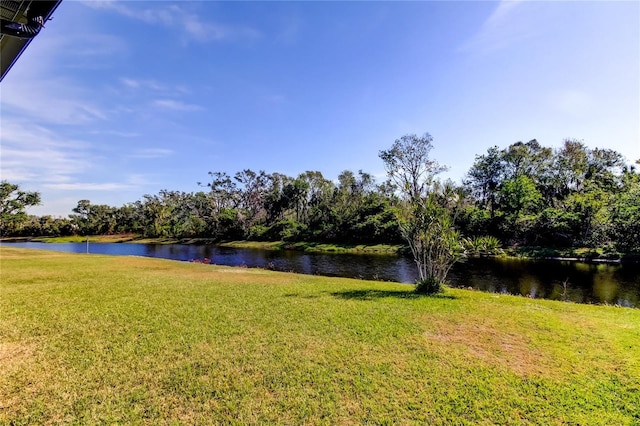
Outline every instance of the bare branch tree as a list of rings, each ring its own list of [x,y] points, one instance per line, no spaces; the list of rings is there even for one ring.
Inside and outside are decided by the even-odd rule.
[[[399,199],[395,209],[402,236],[408,243],[417,266],[419,274],[416,291],[427,293],[435,293],[440,291],[448,273],[453,264],[460,258],[462,251],[459,233],[454,229],[449,207],[459,199],[456,193],[435,179],[436,175],[448,169],[428,157],[432,147],[432,138],[428,133],[421,137],[414,135],[406,135],[395,141],[391,149],[379,153],[380,158],[384,161],[390,183],[394,186]]]

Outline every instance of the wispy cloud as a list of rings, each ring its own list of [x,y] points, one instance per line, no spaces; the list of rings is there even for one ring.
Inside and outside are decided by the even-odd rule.
[[[38,188],[67,191],[110,191],[135,189],[142,180],[139,176],[124,182],[86,182],[102,160],[93,154],[90,148],[85,142],[77,140],[70,140],[45,127],[39,126],[32,123],[3,117],[2,124],[2,140],[1,151],[2,159],[1,178],[14,182],[35,184]]]
[[[42,204],[38,206],[33,207],[28,210],[30,214],[41,216],[46,215],[51,215],[57,217],[67,217],[72,212],[72,208],[77,205],[79,198],[67,193],[68,196],[63,196],[56,191],[51,191],[42,193]],[[36,190],[40,190],[39,186]]]
[[[76,175],[84,172],[91,167],[92,158],[83,142],[79,141],[71,141],[58,135],[49,129],[26,122],[3,117],[2,124],[2,173],[3,179],[23,182],[27,181],[46,182],[68,182]]]
[[[174,152],[173,150],[160,148],[151,148],[147,149],[140,149],[135,151],[128,156],[131,158],[152,159],[157,158],[162,158],[171,156]]]
[[[460,47],[461,51],[479,55],[491,53],[503,49],[523,40],[530,38],[539,32],[541,27],[538,22],[529,18],[532,16],[529,9],[533,3],[525,0],[503,0],[498,5],[491,15],[486,19],[477,32]]]
[[[105,191],[130,189],[135,187],[131,182],[113,182],[110,176],[100,182],[99,171],[103,167],[104,159],[95,154],[100,148],[91,141],[93,135],[101,133],[122,137],[135,137],[137,133],[119,132],[111,128],[101,129],[118,115],[117,108],[102,87],[87,84],[69,69],[96,67],[100,63],[105,66],[110,66],[110,57],[125,52],[119,38],[108,35],[87,34],[80,45],[70,37],[62,36],[45,37],[30,46],[28,54],[22,56],[13,71],[3,83],[1,97],[2,112],[1,116],[0,173],[3,179],[40,190],[60,190],[64,191],[87,190]],[[56,203],[56,200],[47,199],[47,203]]]
[[[96,33],[92,34],[83,34],[83,38],[80,44],[76,39],[68,37],[64,39],[53,39],[52,42],[56,42],[63,45],[59,46],[55,51],[64,58],[73,58],[75,62],[73,66],[77,68],[83,65],[89,67],[95,67],[99,58],[106,58],[105,66],[110,66],[114,63],[110,59],[114,57],[120,58],[129,52],[129,48],[125,39],[112,34],[104,34]],[[84,58],[84,61],[80,60]]]
[[[94,135],[107,135],[114,136],[122,138],[132,138],[140,136],[140,134],[136,132],[130,132],[114,130],[93,130],[87,133]]]
[[[597,104],[593,98],[586,91],[566,89],[551,93],[548,97],[548,107],[555,111],[562,114],[574,117],[582,117],[594,111]]]
[[[174,95],[179,95],[191,93],[190,89],[184,85],[171,85],[163,84],[154,79],[139,79],[127,77],[123,77],[118,81],[127,89],[167,94]]]
[[[142,88],[149,89],[156,91],[165,90],[165,86],[154,80],[147,80],[128,78],[124,77],[119,80],[126,87],[134,89],[138,89]]]
[[[126,17],[154,25],[159,25],[177,31],[190,40],[202,42],[256,38],[260,36],[260,32],[252,28],[241,26],[231,26],[202,20],[198,14],[188,10],[184,7],[174,4],[160,7],[156,2],[152,8],[135,8],[121,2],[106,0],[108,1],[88,1],[83,3],[89,7],[105,9],[118,13]]]
[[[160,99],[153,101],[153,105],[160,108],[177,111],[197,111],[204,109],[200,106],[195,104],[191,104],[176,100],[168,99]]]
[[[55,38],[43,38],[39,43],[30,45],[29,55],[23,55],[16,67],[3,83],[1,90],[1,102],[3,110],[3,119],[6,115],[7,110],[11,113],[29,117],[37,123],[42,123],[66,125],[81,125],[107,119],[109,112],[99,102],[100,97],[95,95],[95,88],[83,86],[80,82],[70,77],[62,77],[61,69],[71,63],[75,64],[79,61],[67,61],[57,56],[52,52],[65,52],[74,50],[68,39]]]
[[[107,119],[107,111],[89,99],[93,99],[83,89],[69,80],[61,78],[53,78],[49,79],[21,79],[13,80],[11,86],[2,86],[2,106],[5,111],[20,112],[40,121],[52,124],[79,124]]]
[[[104,183],[80,182],[76,182],[74,183],[47,183],[43,184],[43,187],[49,189],[72,191],[82,190],[85,191],[112,191],[130,189],[133,187],[127,184],[110,182]]]
[[[82,39],[78,41],[78,36],[73,34],[53,34],[47,33],[46,37],[38,38],[38,43],[29,44],[28,54],[20,57],[19,65],[20,73],[27,77],[43,76],[49,78],[53,75],[60,75],[63,70],[74,69],[90,69],[111,68],[118,64],[129,52],[129,46],[125,39],[110,33],[105,34],[96,32],[92,33],[82,33]],[[46,66],[55,64],[55,69],[50,69]],[[17,73],[13,72],[9,76],[11,77]]]

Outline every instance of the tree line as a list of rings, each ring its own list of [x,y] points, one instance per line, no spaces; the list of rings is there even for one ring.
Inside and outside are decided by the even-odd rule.
[[[398,208],[403,198],[416,196],[437,198],[438,217],[445,211],[458,237],[470,240],[490,236],[504,245],[530,245],[550,247],[608,247],[620,251],[640,251],[640,176],[635,165],[628,165],[622,155],[610,149],[590,149],[581,141],[568,139],[558,148],[544,147],[535,140],[515,143],[501,150],[496,145],[477,157],[461,183],[434,181],[433,176],[444,169],[427,156],[422,158],[432,167],[422,189],[412,188],[416,182],[398,180],[407,165],[393,162],[392,149],[379,153],[388,171],[388,179],[380,182],[367,172],[344,170],[335,181],[327,179],[318,171],[307,171],[297,176],[245,169],[232,175],[219,171],[209,172],[208,182],[199,184],[200,190],[192,192],[165,190],[119,207],[91,203],[81,199],[67,218],[26,215],[24,207],[40,203],[39,194],[20,191],[17,185],[2,181],[0,196],[0,231],[3,236],[54,236],[134,233],[145,237],[202,238],[213,240],[308,241],[353,244],[396,244],[408,241],[402,215]],[[399,139],[417,138],[414,134]]]

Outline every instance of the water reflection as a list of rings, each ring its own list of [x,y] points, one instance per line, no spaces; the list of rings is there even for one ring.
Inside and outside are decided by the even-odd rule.
[[[491,259],[470,259],[453,267],[449,275],[449,284],[456,287],[467,287],[490,292],[586,303],[604,303],[632,307],[640,307],[640,264],[592,264],[561,261],[535,261],[513,258]],[[318,275],[347,277],[413,283],[417,278],[416,267],[412,260],[406,257],[375,255],[306,253],[291,251],[270,251],[246,249],[224,248],[215,246],[102,243],[92,243],[89,247],[90,253],[98,254],[143,256],[164,258],[185,261],[207,259],[212,263],[222,265],[256,267]],[[82,253],[86,251],[86,243],[62,243],[58,244],[29,242],[25,243],[5,243],[18,247],[35,248]]]
[[[614,279],[613,275],[613,271],[602,268],[603,265],[599,265],[601,268],[596,269],[597,273],[593,275],[593,293],[599,300],[611,303],[615,301],[616,296],[618,293],[618,285]]]
[[[519,281],[520,295],[527,296],[532,298],[536,298],[536,296],[539,292],[541,287],[539,282],[536,277],[528,273],[523,273],[521,276]],[[544,298],[544,293],[539,296]]]

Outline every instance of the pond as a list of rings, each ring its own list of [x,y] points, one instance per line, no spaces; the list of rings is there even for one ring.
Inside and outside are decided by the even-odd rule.
[[[595,264],[578,262],[505,258],[485,258],[481,259],[471,259],[455,265],[449,274],[448,281],[451,286],[477,289],[483,291],[557,300],[567,300],[580,303],[611,304],[629,307],[640,307],[640,264]],[[89,243],[89,252],[95,254],[145,256],[185,261],[207,261],[213,264],[235,266],[256,267],[307,274],[346,277],[407,283],[414,283],[417,277],[416,266],[410,258],[390,255],[306,253],[295,251],[276,251],[219,247],[211,245],[170,245],[111,243]],[[80,253],[85,253],[88,246],[84,243],[50,243],[23,242],[4,244],[16,247],[33,248]]]

